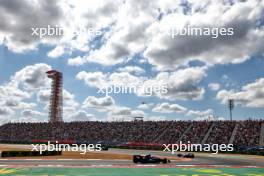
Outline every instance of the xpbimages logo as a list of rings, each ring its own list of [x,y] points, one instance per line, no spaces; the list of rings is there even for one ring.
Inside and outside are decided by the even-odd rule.
[[[185,27],[180,28],[174,27],[169,29],[168,34],[170,36],[174,39],[175,38],[178,36],[208,36],[214,39],[217,39],[218,37],[225,36],[230,36],[234,35],[234,28],[218,27],[201,27],[187,26]]]
[[[31,35],[33,36],[37,36],[41,39],[45,37],[46,36],[62,36],[63,34],[63,29],[57,25],[53,26],[49,25],[46,27],[33,27],[31,28],[32,32]]]
[[[44,151],[67,151],[80,152],[80,154],[85,154],[86,152],[93,151],[101,151],[102,149],[102,148],[101,144],[66,144],[59,144],[57,140],[55,143],[56,144],[54,144],[49,141],[48,142],[47,144],[31,144],[32,148],[31,152],[32,151],[39,151],[41,155]]]
[[[103,32],[102,31],[91,27],[89,28],[79,28],[81,29],[71,31],[67,30],[66,31],[61,27],[57,25],[51,26],[53,25],[48,25],[44,27],[32,27],[31,30],[31,36],[39,37],[41,39],[47,37],[60,37],[64,35],[73,36],[77,37],[78,36],[83,35],[87,35],[87,33],[90,37],[93,36],[99,36],[103,34]]]
[[[174,154],[176,152],[187,152],[185,151],[192,152],[213,152],[213,154],[218,154],[220,150],[220,152],[225,152],[230,151],[228,152],[234,151],[234,149],[233,144],[193,144],[188,141],[187,144],[180,141],[179,143],[175,144],[163,144],[164,149],[163,152],[171,152],[171,154]]]
[[[100,88],[97,92],[99,94],[105,94],[105,96],[108,96],[113,93],[114,94],[141,94],[147,96],[151,96],[159,94],[166,94],[168,91],[168,87],[165,83],[164,85],[153,85],[147,86],[137,85],[129,86],[119,85],[115,85],[107,87]]]

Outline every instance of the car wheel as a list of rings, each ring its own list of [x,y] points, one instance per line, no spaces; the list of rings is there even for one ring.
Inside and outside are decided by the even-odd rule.
[[[133,158],[133,162],[136,163],[140,162],[139,161],[139,160],[135,155]]]
[[[133,160],[134,163],[138,163],[138,161],[136,158],[134,159]]]

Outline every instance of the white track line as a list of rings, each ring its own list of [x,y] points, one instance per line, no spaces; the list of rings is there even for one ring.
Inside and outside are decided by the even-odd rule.
[[[257,168],[257,166],[245,166],[243,167],[250,168]]]
[[[104,160],[102,159],[67,159],[65,158],[66,159],[61,158],[63,159],[41,159],[35,158],[37,159],[31,158],[33,159],[28,158],[24,159],[18,158],[19,159],[15,158],[17,159],[12,158],[14,159],[0,159],[0,161],[15,161],[13,160],[18,161],[87,161],[87,160],[91,161],[95,161]]]
[[[55,167],[55,165],[38,165],[38,167]]]
[[[110,164],[106,165],[100,164],[102,165],[91,165],[91,167],[111,167],[114,166]]]
[[[145,166],[150,167],[156,167],[158,165],[135,165],[141,167],[147,167]]]

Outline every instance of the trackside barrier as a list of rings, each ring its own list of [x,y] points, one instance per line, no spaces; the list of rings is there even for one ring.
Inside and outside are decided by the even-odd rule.
[[[37,156],[51,156],[60,155],[63,153],[60,151],[43,151],[41,155],[39,151],[2,151],[1,153],[1,157],[22,157]]]

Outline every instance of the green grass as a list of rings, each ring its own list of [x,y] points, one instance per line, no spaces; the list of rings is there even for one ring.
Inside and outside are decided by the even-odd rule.
[[[27,175],[34,176],[264,176],[264,168],[27,168],[23,169],[19,168],[2,168],[0,171],[0,175],[11,176],[23,176]]]

